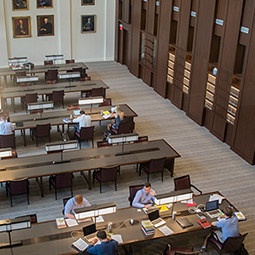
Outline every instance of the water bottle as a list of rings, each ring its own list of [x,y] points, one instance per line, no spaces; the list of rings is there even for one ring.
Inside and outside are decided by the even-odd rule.
[[[216,66],[213,70],[213,75],[217,75],[217,69]]]

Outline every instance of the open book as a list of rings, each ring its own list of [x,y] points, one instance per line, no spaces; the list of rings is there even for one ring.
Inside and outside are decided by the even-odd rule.
[[[88,244],[81,238],[78,239],[78,240],[73,243],[72,242],[72,247],[79,251],[79,252],[83,252],[88,246]]]

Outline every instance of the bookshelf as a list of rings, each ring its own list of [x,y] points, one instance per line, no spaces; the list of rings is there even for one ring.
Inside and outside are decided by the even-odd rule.
[[[191,68],[191,58],[189,55],[189,58],[186,57],[184,72],[183,83],[183,92],[187,94],[189,94],[189,86],[190,82]]]
[[[168,59],[167,74],[167,82],[171,83],[172,85],[173,83],[174,70],[175,60],[175,49],[174,47],[169,45]]]
[[[232,79],[232,84],[230,88],[230,92],[228,104],[227,117],[227,122],[233,125],[234,125],[237,110],[239,94],[240,90],[240,80],[234,77]]]
[[[215,92],[215,87],[217,79],[217,77],[209,72],[207,78],[207,82],[205,94],[205,100],[204,105],[207,109],[211,110],[213,109],[213,105]]]

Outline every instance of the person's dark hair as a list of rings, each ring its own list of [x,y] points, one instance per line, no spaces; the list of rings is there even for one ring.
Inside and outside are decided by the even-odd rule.
[[[229,207],[227,207],[223,209],[223,213],[228,217],[232,217],[233,215],[233,210]]]
[[[103,240],[104,239],[106,239],[107,235],[105,231],[102,230],[98,231],[97,236],[97,237]]]
[[[80,110],[80,114],[85,114],[85,111],[84,110]]]
[[[151,187],[151,184],[148,182],[147,181],[144,185],[144,187],[149,188],[147,187]]]

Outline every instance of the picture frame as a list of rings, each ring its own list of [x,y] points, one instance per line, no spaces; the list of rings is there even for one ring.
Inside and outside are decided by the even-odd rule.
[[[29,16],[26,16],[22,17],[12,17],[13,34],[13,38],[18,38],[31,37],[31,17]]]
[[[12,7],[13,11],[20,10],[18,11],[23,10],[29,10],[29,0],[12,0]]]
[[[95,33],[96,31],[96,17],[97,19],[96,15],[91,15],[91,14],[89,15],[81,15],[81,33]]]
[[[95,0],[81,0],[81,4],[82,6],[85,5],[95,5]]]
[[[42,36],[53,36],[54,34],[54,15],[38,15],[37,18],[37,34],[39,37]]]
[[[53,8],[53,0],[37,0],[37,8]]]

